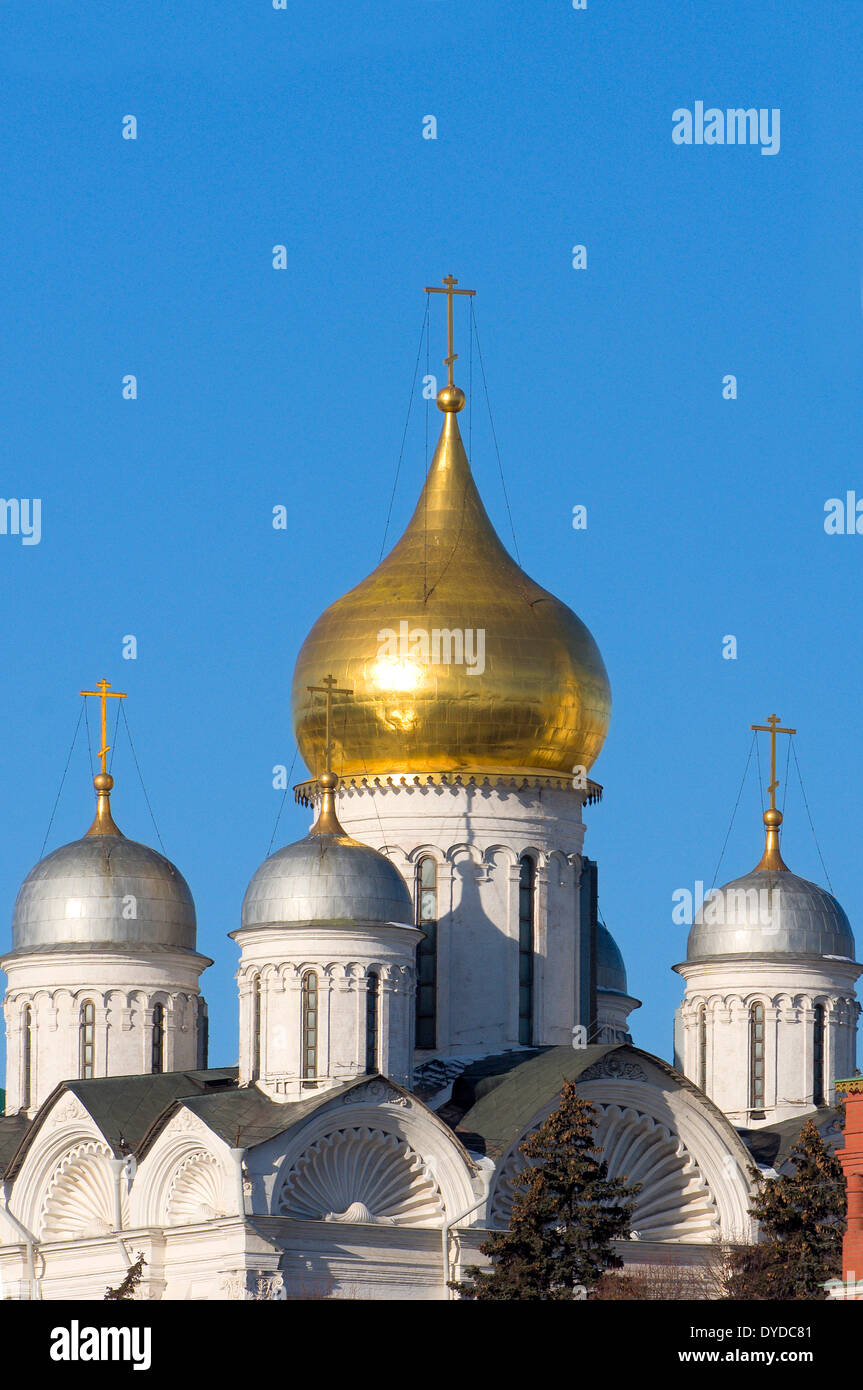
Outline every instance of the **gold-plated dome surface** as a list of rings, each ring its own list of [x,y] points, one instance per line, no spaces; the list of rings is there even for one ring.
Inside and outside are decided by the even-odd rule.
[[[456,420],[461,402],[445,388],[438,403],[445,415],[442,432],[423,492],[405,534],[370,576],[327,609],[313,627],[300,652],[294,674],[292,706],[294,728],[302,757],[314,775],[324,766],[325,712],[309,689],[326,670],[354,693],[332,708],[332,765],[342,776],[464,772],[475,774],[571,774],[575,765],[589,769],[601,750],[610,718],[610,688],[601,655],[588,629],[566,605],[531,580],[508,554],[493,528],[474,483]]]

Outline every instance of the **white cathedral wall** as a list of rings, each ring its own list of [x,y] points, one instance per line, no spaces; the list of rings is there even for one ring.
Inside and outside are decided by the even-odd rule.
[[[26,1006],[32,1009],[31,1044],[31,1080],[29,1114],[33,1114],[58,1083],[80,1076],[80,1014],[84,1002],[95,1004],[95,1076],[140,1074],[152,1070],[153,1007],[160,1002],[165,1010],[164,1070],[194,1069],[198,1064],[199,976],[209,961],[204,957],[176,951],[134,957],[106,952],[82,954],[71,951],[6,957],[8,987],[4,1002],[7,1050],[6,1085],[6,1114],[16,1113],[22,1105],[24,1080],[24,1023]]]
[[[318,995],[318,1088],[353,1078],[366,1071],[366,1012],[370,974],[377,974],[379,995],[378,1069],[406,1086],[411,1075],[414,1022],[416,929],[394,925],[337,927],[318,925],[267,927],[234,933],[242,948],[238,977],[240,997],[240,1083],[245,1084],[254,1077],[254,1003],[257,978],[261,980],[260,1061],[259,1085],[277,1102],[309,1098],[302,1081],[303,978],[309,970],[316,975]]]
[[[782,960],[766,957],[760,960],[721,960],[677,966],[686,981],[685,997],[679,1011],[683,1042],[682,1067],[688,1078],[700,1086],[699,1010],[705,1004],[707,1021],[706,1092],[735,1125],[758,1127],[801,1115],[814,1108],[814,1008],[820,1003],[825,1009],[824,1091],[826,1104],[833,1104],[832,1082],[855,1072],[857,1004],[853,985],[861,970],[858,965],[837,960],[788,957]],[[765,1102],[763,1119],[753,1115],[749,1102],[750,1052],[749,1008],[760,1001],[765,1007]]]
[[[251,1150],[234,1149],[185,1106],[172,1116],[138,1164],[114,1156],[92,1117],[73,1094],[62,1091],[47,1114],[11,1187],[10,1210],[33,1239],[32,1267],[20,1228],[0,1212],[0,1298],[103,1299],[106,1286],[118,1284],[140,1250],[146,1261],[139,1297],[194,1300],[321,1296],[431,1299],[445,1297],[442,1237],[444,1221],[465,1218],[485,1190],[483,1181],[450,1131],[424,1106],[378,1077],[326,1102],[301,1126],[294,1125]],[[396,1225],[375,1210],[371,1220],[327,1214],[362,1201],[393,1211]],[[291,1213],[309,1200],[320,1205],[316,1220]]]
[[[535,956],[533,1042],[569,1045],[576,1016],[581,855],[585,831],[580,793],[556,786],[524,787],[482,784],[429,785],[350,782],[337,790],[337,812],[349,834],[385,853],[400,870],[416,900],[417,864],[428,854],[436,860],[438,908],[436,1055],[478,1055],[519,1046],[518,1011],[519,859],[529,852],[536,862],[535,901]]]

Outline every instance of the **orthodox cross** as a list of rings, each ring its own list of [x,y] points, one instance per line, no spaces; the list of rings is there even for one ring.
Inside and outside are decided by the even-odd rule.
[[[329,673],[323,680],[321,687],[308,686],[307,690],[311,693],[320,693],[325,695],[325,747],[324,752],[325,772],[330,772],[331,739],[330,738],[332,699],[334,695],[350,696],[354,692],[350,689],[337,687],[335,677]]]
[[[454,386],[453,367],[458,355],[454,351],[453,296],[458,295],[474,296],[476,292],[472,290],[454,288],[459,282],[451,274],[443,278],[443,288],[437,287],[426,287],[426,293],[441,293],[447,295],[448,307],[447,315],[448,329],[448,355],[443,363],[448,366],[449,374],[449,385]]]
[[[784,729],[780,727],[780,717],[773,713],[768,718],[765,726],[750,726],[753,731],[761,731],[770,733],[771,760],[770,767],[770,783],[767,789],[770,796],[770,809],[775,811],[775,792],[780,783],[776,779],[776,733],[783,733],[794,736],[796,729]]]
[[[101,705],[101,747],[97,756],[101,759],[101,770],[104,775],[107,771],[106,764],[106,756],[111,747],[107,743],[107,700],[110,698],[125,699],[127,694],[110,690],[110,684],[104,677],[97,683],[98,689],[94,691],[81,691],[80,694],[85,697],[92,696],[100,699]]]

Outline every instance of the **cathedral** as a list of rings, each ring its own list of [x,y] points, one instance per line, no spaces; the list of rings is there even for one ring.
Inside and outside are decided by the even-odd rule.
[[[630,1239],[617,1247],[627,1268],[681,1267],[694,1284],[723,1241],[752,1240],[750,1166],[777,1174],[806,1116],[840,1146],[833,1082],[854,1073],[858,966],[851,927],[836,899],[788,869],[780,854],[781,813],[775,806],[777,717],[768,720],[773,766],[762,856],[756,867],[707,898],[693,918],[685,962],[668,962],[684,980],[671,1064],[633,1045],[629,1017],[637,1007],[618,945],[598,917],[598,865],[585,854],[585,815],[603,792],[589,775],[608,733],[612,695],[601,653],[583,620],[517,566],[494,531],[473,479],[458,422],[466,400],[453,375],[453,277],[447,277],[449,382],[437,393],[441,436],[407,530],[375,570],[319,616],[297,656],[292,693],[293,732],[310,777],[295,789],[313,822],[307,836],[238,872],[236,929],[240,1053],[236,1068],[207,1067],[207,1017],[193,897],[181,871],[154,849],[126,838],[106,761],[106,703],[120,694],[100,681],[102,738],[94,820],[82,838],[49,852],[22,881],[5,956],[6,1112],[0,1119],[0,1293],[4,1299],[101,1299],[143,1253],[142,1299],[447,1299],[489,1230],[507,1225],[524,1139],[553,1111],[567,1079],[593,1104],[609,1174],[642,1183]]]

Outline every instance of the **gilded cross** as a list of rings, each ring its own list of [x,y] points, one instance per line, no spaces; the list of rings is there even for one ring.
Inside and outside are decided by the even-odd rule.
[[[442,279],[444,288],[436,287],[426,287],[426,293],[441,293],[447,295],[448,307],[447,313],[448,331],[448,355],[444,362],[448,366],[449,374],[449,385],[454,386],[453,368],[458,355],[454,351],[454,337],[453,296],[458,295],[474,296],[476,292],[472,290],[454,288],[458,283],[457,279],[450,274]]]
[[[336,687],[336,679],[331,673],[323,678],[321,687],[308,686],[307,690],[311,693],[320,693],[325,695],[325,741],[324,758],[325,766],[323,771],[330,772],[331,748],[330,728],[331,724],[332,696],[337,695],[351,696],[354,692],[350,689]]]
[[[104,775],[107,771],[106,764],[106,756],[111,747],[107,743],[107,700],[110,698],[125,699],[127,694],[110,690],[110,683],[103,677],[97,684],[99,689],[92,691],[81,691],[80,694],[85,697],[91,696],[100,699],[101,705],[101,747],[97,756],[101,759],[101,770]]]
[[[767,788],[770,796],[770,809],[775,811],[775,792],[780,783],[776,780],[776,735],[781,732],[790,735],[796,734],[796,729],[785,729],[780,727],[780,717],[774,713],[767,717],[767,722],[765,726],[750,726],[753,731],[761,731],[770,733],[771,760],[770,771],[770,783]]]

